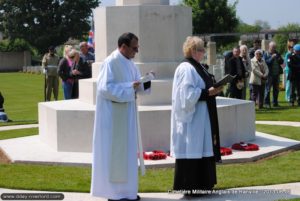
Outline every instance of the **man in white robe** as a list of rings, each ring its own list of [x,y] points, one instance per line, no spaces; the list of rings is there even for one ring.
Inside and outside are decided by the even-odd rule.
[[[97,85],[97,94],[95,118],[93,144],[93,157],[92,172],[91,195],[107,198],[109,201],[114,200],[139,200],[138,191],[137,132],[138,132],[137,125],[136,96],[136,92],[142,92],[149,88],[150,83],[146,84],[141,84],[140,79],[140,72],[132,60],[137,52],[139,47],[138,43],[138,39],[133,33],[126,33],[121,35],[118,41],[118,49],[113,52],[105,60],[101,68]]]

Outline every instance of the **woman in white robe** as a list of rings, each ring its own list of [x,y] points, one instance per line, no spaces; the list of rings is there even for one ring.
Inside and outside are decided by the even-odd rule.
[[[222,87],[216,88],[212,87],[213,81],[211,76],[200,62],[203,58],[205,53],[204,42],[198,37],[187,37],[183,47],[184,55],[186,59],[178,66],[175,72],[173,84],[172,99],[171,130],[171,156],[176,157],[174,183],[173,190],[179,190],[188,196],[197,196],[200,190],[211,190],[216,182],[216,168],[215,161],[220,161],[219,140],[217,116],[215,95],[222,91]]]
[[[104,62],[101,68],[98,79],[95,118],[94,127],[93,150],[92,178],[91,191],[91,195],[107,198],[109,200],[139,200],[138,191],[137,135],[136,106],[136,93],[144,90],[145,85],[141,85],[139,81],[141,76],[138,69],[131,59],[133,58],[138,51],[138,40],[136,36],[130,33],[122,34],[123,39],[118,41],[119,48],[112,53]]]

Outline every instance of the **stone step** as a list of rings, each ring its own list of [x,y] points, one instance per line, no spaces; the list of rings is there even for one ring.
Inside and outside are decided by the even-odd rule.
[[[47,102],[39,103],[39,132],[41,140],[57,151],[74,152],[92,152],[92,146],[94,120],[95,106],[76,99],[74,100]],[[217,104],[221,146],[230,146],[234,143],[243,141],[248,142],[255,139],[255,109],[254,102],[249,101],[225,98],[217,97]],[[170,149],[170,131],[171,105],[158,105],[154,106],[139,106],[139,112],[142,138],[144,150],[149,151],[156,149],[160,149],[166,151]]]
[[[76,100],[45,102],[39,103],[39,136],[42,141],[57,151],[62,152],[92,152],[92,145],[94,122],[95,106],[76,99]],[[144,150],[149,151],[155,149],[169,150],[170,122],[170,118],[171,106],[144,106],[139,108],[140,122],[142,133],[142,137]]]
[[[50,146],[54,149],[58,151],[87,152],[91,152],[92,143],[92,139],[94,120],[94,116],[95,106],[76,99],[72,100],[59,101],[47,102],[42,102],[38,104],[39,113],[39,136],[42,141]]]
[[[79,100],[89,104],[95,105],[96,103],[96,99],[97,83],[97,79],[95,78],[91,78],[89,79],[83,79],[79,80]]]
[[[180,62],[174,61],[161,61],[159,62],[151,62],[143,63],[137,62],[135,63],[139,69],[141,73],[142,76],[151,71],[155,72],[156,74],[156,79],[169,79],[173,78],[175,71]],[[98,77],[100,68],[103,62],[96,62],[92,64],[92,76],[93,78],[97,78]]]
[[[147,95],[140,95],[138,98],[138,104],[141,105],[166,105],[171,104],[172,83],[172,79],[164,79],[162,80],[153,80],[151,86],[151,94]],[[96,97],[97,83],[96,85],[97,80],[96,78],[92,78],[90,79],[85,79],[79,80],[79,100],[94,105],[96,104]]]

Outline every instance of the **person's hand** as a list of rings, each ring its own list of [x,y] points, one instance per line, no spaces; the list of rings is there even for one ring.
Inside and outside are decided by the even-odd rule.
[[[72,69],[72,74],[75,75],[81,75],[82,73],[76,69],[74,69],[73,71]]]
[[[135,81],[134,83],[133,81],[133,86],[134,90],[138,90],[137,89],[141,83],[139,81]]]
[[[208,89],[209,92],[209,96],[213,96],[219,94],[222,90],[223,92],[223,86],[221,86],[216,88],[212,87]]]

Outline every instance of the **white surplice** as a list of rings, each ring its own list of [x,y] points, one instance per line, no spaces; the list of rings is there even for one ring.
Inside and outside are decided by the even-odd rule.
[[[189,62],[183,62],[176,69],[173,82],[172,99],[171,126],[171,156],[177,159],[187,159],[198,158],[213,156],[212,140],[211,133],[211,127],[207,105],[206,101],[199,101],[199,98],[203,89],[205,89],[205,83],[196,70]]]
[[[93,142],[93,155],[92,172],[91,195],[112,199],[119,199],[126,198],[135,200],[138,192],[138,178],[137,145],[137,132],[135,98],[135,91],[133,88],[133,82],[137,81],[141,78],[139,70],[133,62],[122,55],[119,50],[115,50],[110,56],[106,58],[100,70],[97,85],[97,92]],[[114,108],[113,104],[126,104],[126,117],[125,122],[116,123],[116,118],[113,118],[114,114],[113,110]],[[123,147],[125,141],[126,154],[121,153],[119,157],[125,156],[127,161],[122,164],[112,158],[112,148],[113,144],[118,144]],[[114,141],[112,138],[114,130],[120,131],[124,130],[126,139],[122,140],[122,137]],[[136,92],[143,92],[142,84]],[[122,109],[117,108],[117,112],[122,116]],[[121,172],[125,170],[124,175],[119,173],[118,170]],[[117,168],[113,164],[121,164]],[[114,171],[120,176],[114,176]],[[117,182],[118,177],[123,177]],[[118,118],[122,120],[122,117]]]

